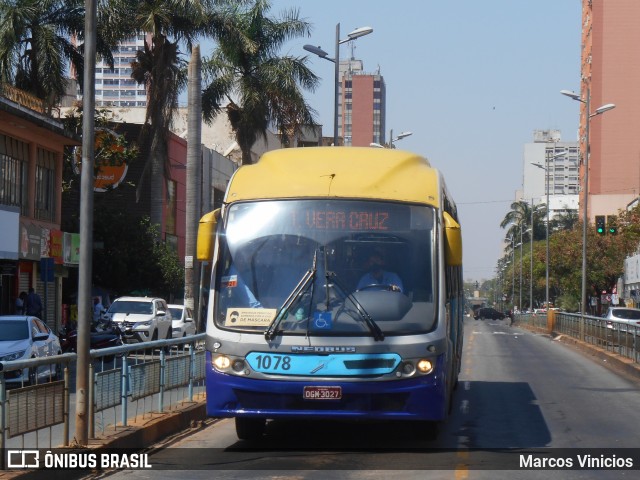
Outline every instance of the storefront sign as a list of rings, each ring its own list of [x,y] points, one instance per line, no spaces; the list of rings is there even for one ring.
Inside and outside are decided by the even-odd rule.
[[[6,207],[3,206],[0,210],[0,224],[2,227],[0,230],[0,259],[18,260],[19,234],[19,212],[18,208]]]
[[[75,265],[79,264],[80,236],[78,233],[74,233],[64,232],[63,239],[63,260],[64,264],[69,265]]]
[[[41,257],[41,246],[42,230],[39,226],[28,223],[20,222],[20,247],[19,258],[23,259],[39,261]]]
[[[50,239],[50,244],[51,246],[50,251],[50,255],[54,260],[54,264],[63,264],[63,232],[59,230],[51,230]]]

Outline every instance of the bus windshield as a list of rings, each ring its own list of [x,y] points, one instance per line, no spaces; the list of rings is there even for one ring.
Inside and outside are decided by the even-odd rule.
[[[425,333],[434,329],[436,320],[434,300],[435,268],[435,210],[429,206],[376,201],[311,199],[245,202],[231,205],[226,214],[223,228],[219,233],[219,248],[212,286],[214,321],[218,328],[252,333],[265,332],[268,338],[276,335],[353,336],[369,335],[381,341],[385,336]]]

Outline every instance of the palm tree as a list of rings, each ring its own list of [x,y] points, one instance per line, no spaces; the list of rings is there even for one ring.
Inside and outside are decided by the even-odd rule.
[[[531,217],[533,212],[533,241],[545,239],[546,233],[545,220],[546,222],[546,205],[542,204],[534,205],[532,208],[528,202],[520,200],[512,203],[510,207],[511,209],[505,216],[500,225],[501,228],[509,227],[506,233],[506,237],[519,236],[520,228],[524,231],[531,227]],[[527,241],[531,238],[531,234],[525,234],[522,240]]]
[[[122,25],[127,38],[136,35],[140,32],[146,32],[150,39],[143,50],[137,52],[136,60],[132,64],[132,78],[146,87],[148,100],[145,120],[140,141],[142,156],[146,161],[138,187],[138,198],[146,178],[150,181],[151,221],[152,225],[161,225],[163,216],[163,197],[169,162],[168,157],[167,142],[173,116],[178,106],[178,96],[186,85],[186,61],[179,46],[186,45],[186,53],[190,52],[193,42],[219,26],[218,20],[222,16],[216,16],[213,9],[215,0],[110,0],[110,7],[117,21]]]
[[[45,101],[49,110],[60,101],[65,92],[71,66],[75,70],[78,80],[82,83],[84,61],[82,44],[84,33],[84,0],[0,0],[0,82],[10,84]],[[102,27],[97,30],[97,52],[109,64],[113,64],[112,50],[113,42],[112,38],[117,29],[107,28],[105,22],[99,22]]]
[[[553,231],[566,230],[570,230],[574,228],[574,226],[578,224],[579,218],[577,210],[570,209],[565,205],[565,210],[561,213],[555,216],[550,225]]]
[[[271,7],[268,0],[255,0],[250,7],[238,6],[232,9],[229,19],[218,39],[218,48],[210,58],[203,60],[203,70],[210,82],[203,92],[202,104],[204,119],[209,122],[224,109],[242,152],[242,164],[251,164],[250,150],[260,135],[266,139],[267,128],[273,122],[279,131],[288,134],[299,132],[302,126],[313,124],[315,113],[304,98],[301,88],[313,91],[318,84],[318,78],[307,66],[307,57],[277,56],[279,48],[289,39],[309,34],[310,24],[298,18],[298,9],[287,10],[278,20],[266,16]]]

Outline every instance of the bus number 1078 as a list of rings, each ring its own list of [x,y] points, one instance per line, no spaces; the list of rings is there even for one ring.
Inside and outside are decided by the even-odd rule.
[[[261,371],[268,370],[274,370],[272,371],[282,370],[286,371],[291,369],[291,357],[287,356],[273,355],[258,355],[255,357],[258,365],[257,366],[257,370]]]

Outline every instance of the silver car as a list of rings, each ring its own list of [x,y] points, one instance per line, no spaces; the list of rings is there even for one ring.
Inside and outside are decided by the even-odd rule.
[[[604,318],[607,320],[607,328],[618,328],[624,331],[628,330],[635,333],[640,333],[640,309],[627,307],[609,307],[608,311]]]
[[[12,315],[10,316],[0,316],[0,361],[11,361],[54,356],[62,353],[60,343],[58,338],[45,323],[36,317],[24,315]],[[58,379],[61,377],[61,368],[54,364],[30,369],[24,369],[4,372],[5,382],[14,384],[35,384],[39,382]]]
[[[196,326],[192,310],[184,305],[170,304],[168,306],[172,316],[172,334],[173,338],[181,338],[190,335],[194,335],[196,332]]]

